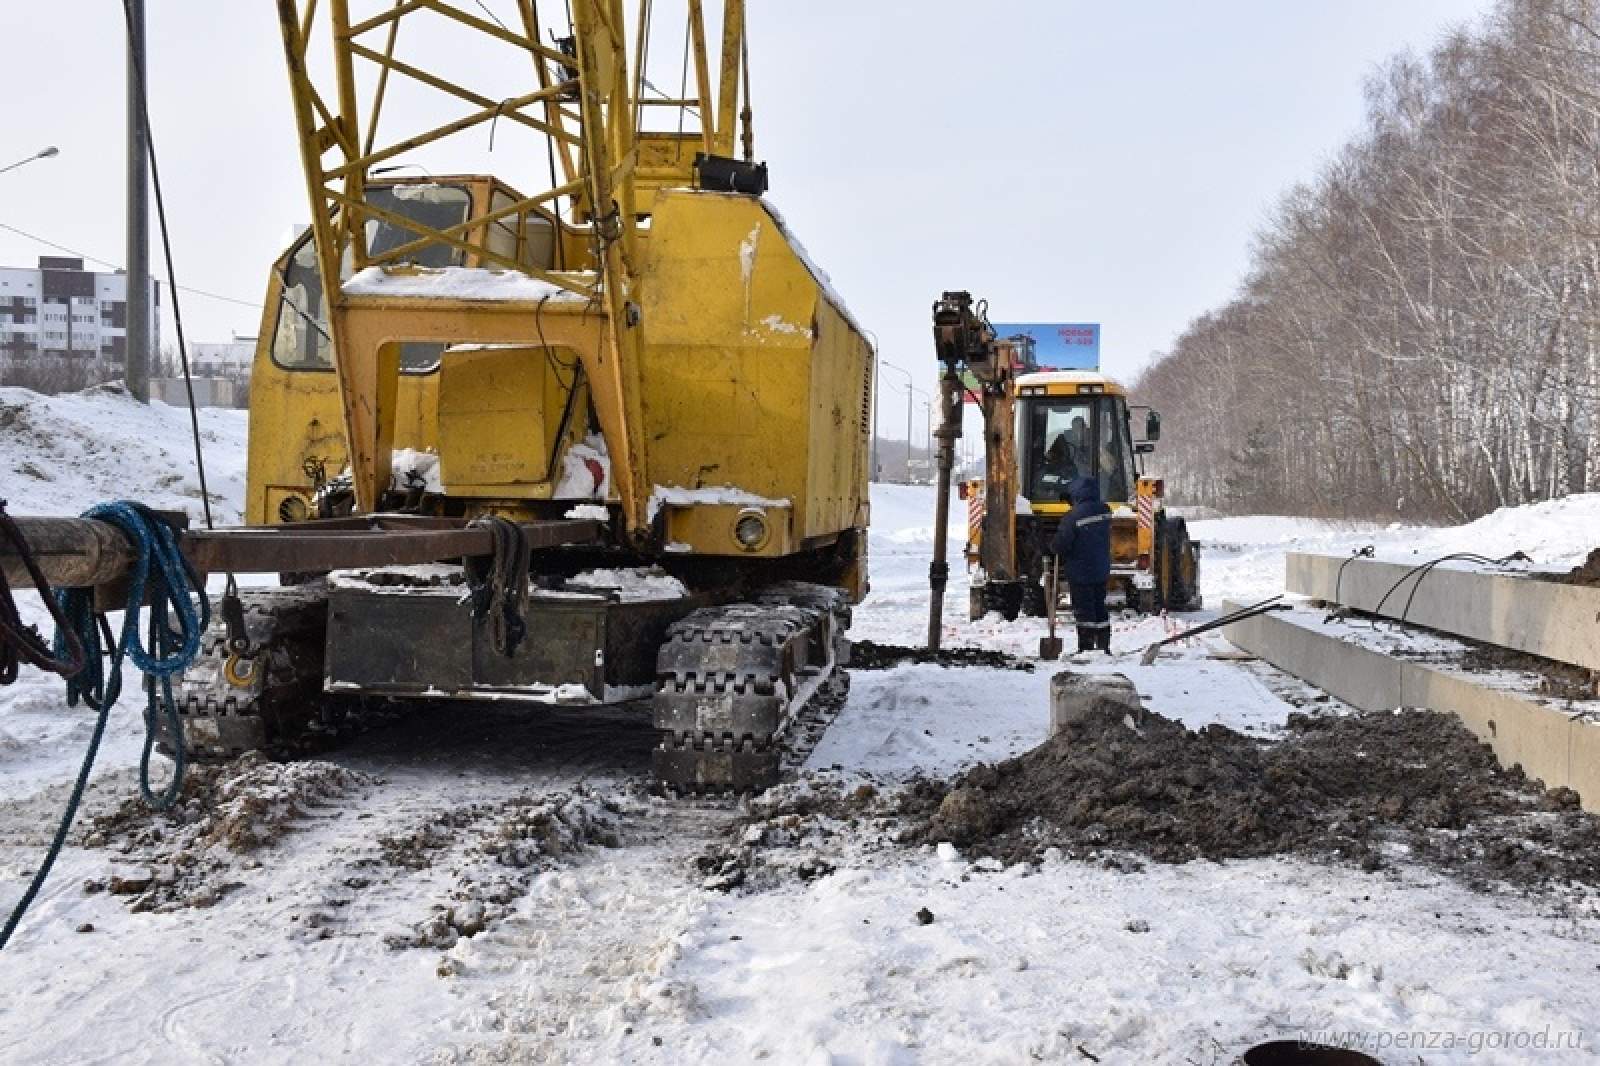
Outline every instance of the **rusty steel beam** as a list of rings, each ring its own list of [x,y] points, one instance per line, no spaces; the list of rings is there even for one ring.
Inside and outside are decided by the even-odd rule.
[[[494,539],[487,529],[466,527],[465,520],[386,515],[348,519],[334,519],[290,525],[183,531],[180,543],[185,556],[202,572],[264,573],[305,572],[389,565],[406,565],[494,554]],[[133,564],[133,553],[119,531],[109,524],[88,519],[19,517],[15,520],[48,581],[60,587],[104,586],[119,580]],[[601,538],[601,523],[585,520],[523,522],[521,526],[531,550],[595,543]],[[7,544],[0,544],[0,566],[14,588],[33,584],[17,553]]]
[[[185,555],[204,572],[303,572],[390,565],[406,565],[493,554],[494,540],[489,530],[481,528],[427,529],[309,529],[303,531],[291,525],[190,532],[182,542]],[[532,550],[564,545],[593,543],[599,536],[600,524],[593,521],[564,520],[526,523],[521,526]]]

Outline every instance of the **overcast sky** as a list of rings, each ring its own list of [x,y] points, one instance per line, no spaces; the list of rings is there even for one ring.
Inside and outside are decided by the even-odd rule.
[[[1362,123],[1362,80],[1397,50],[1425,51],[1449,28],[1482,16],[1487,0],[1150,0],[1139,4],[1057,0],[923,0],[749,0],[757,153],[771,166],[771,197],[889,359],[933,383],[929,305],[945,288],[965,288],[988,299],[995,319],[1103,322],[1104,366],[1129,378],[1195,316],[1227,298],[1245,269],[1251,236],[1281,192],[1314,171]],[[272,0],[148,0],[153,123],[171,210],[180,283],[257,304],[286,233],[308,217]],[[0,142],[0,166],[54,143],[62,154],[0,176],[0,222],[116,263],[123,262],[123,24],[119,0],[0,3],[0,94],[11,103]],[[189,296],[183,305],[191,339],[217,340],[258,331],[258,309]],[[27,265],[52,250],[0,229],[0,265]],[[529,167],[503,150],[490,159],[502,170],[526,173]],[[657,49],[676,55],[682,42],[662,40]],[[884,411],[895,402],[887,373]]]

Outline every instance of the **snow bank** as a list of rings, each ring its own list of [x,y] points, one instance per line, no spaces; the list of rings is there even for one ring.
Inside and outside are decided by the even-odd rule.
[[[1519,507],[1501,509],[1465,525],[1436,527],[1332,522],[1286,516],[1248,516],[1190,522],[1190,532],[1203,544],[1202,585],[1208,604],[1220,605],[1220,596],[1257,599],[1283,591],[1285,553],[1298,552],[1344,555],[1371,544],[1380,560],[1414,564],[1462,551],[1499,559],[1519,550],[1531,556],[1537,569],[1564,570],[1578,563],[1600,543],[1600,493],[1590,493]]]
[[[11,514],[75,515],[94,504],[126,497],[158,508],[185,511],[196,524],[202,520],[199,483],[195,468],[188,409],[154,401],[147,405],[138,404],[119,386],[100,386],[80,392],[48,396],[17,387],[0,387],[0,496],[8,500]],[[247,411],[201,407],[198,412],[213,513],[219,524],[241,519],[246,461]]]

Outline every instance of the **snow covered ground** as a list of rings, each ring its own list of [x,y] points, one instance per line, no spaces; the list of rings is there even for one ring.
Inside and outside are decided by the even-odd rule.
[[[1283,858],[1113,870],[1068,860],[1002,870],[943,849],[901,849],[869,835],[840,834],[833,873],[742,894],[705,889],[691,860],[726,834],[737,811],[716,803],[663,803],[640,792],[652,737],[633,709],[546,708],[533,713],[499,706],[431,709],[363,737],[333,759],[365,782],[336,799],[307,803],[283,838],[245,857],[218,853],[229,888],[213,907],[135,914],[120,896],[83,890],[84,881],[140,871],[141,849],[68,847],[45,893],[0,961],[0,1063],[586,1062],[961,1063],[1226,1063],[1256,1040],[1331,1032],[1363,1034],[1369,1050],[1388,1062],[1594,1062],[1600,1045],[1599,918],[1594,909],[1478,892],[1404,864],[1380,874]],[[811,757],[808,773],[869,776],[882,786],[1020,752],[1044,739],[1049,672],[905,665],[855,673],[849,702]],[[70,512],[135,490],[156,505],[193,504],[183,412],[99,395],[48,400],[0,389],[0,490],[18,513]],[[1385,554],[1528,550],[1542,566],[1569,566],[1594,545],[1600,498],[1585,497],[1494,515],[1461,529],[1366,529],[1274,517],[1197,521],[1208,604],[1280,591],[1284,550],[1348,551],[1372,542]],[[88,731],[88,714],[62,708],[58,686],[33,676],[0,694],[0,907],[8,907],[38,859]],[[1093,668],[1127,672],[1156,710],[1197,726],[1212,721],[1269,734],[1284,721],[1296,684],[1229,657],[1225,641],[1199,639],[1142,668],[1134,652],[1168,632],[1169,621],[1125,618],[1115,625],[1116,659]],[[918,644],[924,632],[933,495],[927,488],[873,486],[872,595],[856,610],[856,638]],[[511,814],[554,795],[614,805],[620,847],[593,846],[508,869],[501,849],[525,832]],[[945,611],[945,641],[1032,655],[1043,623],[966,622],[966,586],[957,564]],[[101,813],[132,794],[139,726],[132,699],[118,708],[89,807]],[[387,946],[512,877],[501,917],[448,947]],[[207,411],[213,485],[237,516],[243,472],[243,415]]]

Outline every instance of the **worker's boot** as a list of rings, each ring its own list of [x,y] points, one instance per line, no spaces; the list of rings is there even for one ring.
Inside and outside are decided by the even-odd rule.
[[[1096,636],[1098,649],[1109,655],[1112,654],[1111,644],[1112,630],[1110,626],[1105,627],[1097,630]]]
[[[1092,629],[1085,626],[1077,626],[1077,639],[1078,643],[1077,650],[1080,654],[1095,650],[1096,646],[1096,638]]]

